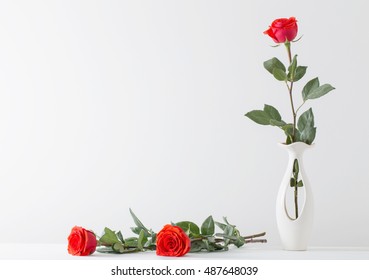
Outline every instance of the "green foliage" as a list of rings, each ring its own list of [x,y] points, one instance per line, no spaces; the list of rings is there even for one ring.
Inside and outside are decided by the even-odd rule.
[[[133,219],[133,220],[137,227],[134,227],[130,229],[136,234],[140,234],[142,230],[143,230],[146,237],[150,236],[151,235],[150,230],[147,229],[143,224],[137,217],[130,208],[129,210],[131,215]]]
[[[303,187],[303,185],[304,185],[302,180],[299,180],[299,173],[300,171],[298,159],[295,159],[293,163],[292,177],[290,179],[290,187],[293,187],[294,189],[295,207],[295,219],[297,219],[299,215],[298,210],[298,205],[297,201],[298,193],[298,188]]]
[[[110,229],[106,227],[105,226],[104,233],[99,240],[102,243],[108,245],[112,245],[121,241],[119,239],[118,237],[115,233],[115,232]]]
[[[274,69],[273,70],[273,76],[279,81],[285,81],[287,80],[287,76],[286,72],[283,71],[283,70],[276,68]]]
[[[264,68],[273,75],[274,68],[275,69],[279,69],[283,71],[284,72],[286,72],[286,67],[284,65],[278,58],[274,57],[273,58],[264,62]]]
[[[180,227],[186,232],[186,234],[191,238],[195,238],[199,236],[200,236],[200,230],[198,226],[194,223],[189,221],[184,221],[173,224]]]
[[[212,252],[210,251],[228,250],[229,245],[233,245],[237,247],[243,246],[246,242],[245,237],[242,236],[236,226],[229,223],[227,218],[223,217],[224,223],[218,222],[213,220],[212,216],[209,216],[202,224],[201,228],[201,232],[199,232],[199,228],[196,224],[192,222],[186,221],[175,223],[175,225],[180,226],[184,231],[188,232],[190,231],[193,237],[194,236],[192,231],[190,229],[194,229],[193,231],[196,232],[195,237],[192,238],[191,243],[191,252],[207,251]],[[223,231],[215,233],[215,225]]]
[[[244,115],[260,125],[269,125],[278,127],[283,130],[286,136],[286,144],[290,144],[294,142],[303,142],[310,145],[314,141],[316,134],[316,127],[314,127],[314,116],[311,108],[300,116],[296,127],[297,112],[306,101],[319,98],[325,95],[335,89],[329,84],[320,85],[319,79],[316,77],[306,83],[302,90],[302,97],[303,103],[294,113],[293,123],[287,123],[283,121],[280,114],[277,109],[270,105],[265,105],[263,110],[252,110]],[[275,77],[278,81],[285,81],[292,97],[291,102],[293,102],[292,85],[304,77],[308,66],[298,66],[297,55],[292,58],[287,70],[283,63],[278,58],[274,57],[268,60],[263,63],[265,69]]]
[[[247,113],[246,116],[252,120],[259,124],[265,125],[269,125],[278,127],[283,130],[283,131],[287,137],[286,144],[299,141],[304,142],[308,144],[312,144],[315,138],[316,132],[316,127],[314,127],[314,116],[311,108],[300,116],[297,128],[294,129],[293,124],[283,121],[280,114],[277,109],[270,105],[265,104],[263,110],[254,110]],[[293,141],[293,133],[295,133],[295,137]]]
[[[293,124],[284,122],[281,118],[280,114],[274,107],[269,105],[265,105],[263,110],[257,110],[251,111],[246,114],[247,117],[259,124],[275,126],[283,130],[283,131],[287,137],[286,144],[290,144],[294,142],[304,142],[309,145],[313,143],[316,133],[316,127],[314,127],[314,116],[311,108],[305,112],[299,117],[297,125],[294,130]],[[293,141],[293,136],[294,132],[296,134]]]
[[[214,221],[211,215],[202,223],[201,228],[201,234],[204,236],[210,236],[214,234],[215,228]]]
[[[300,133],[299,137],[299,141],[304,142],[308,144],[312,144],[315,138],[316,132],[316,127],[314,127],[314,117],[313,112],[311,107],[310,109],[305,112],[299,117],[297,125],[298,129]]]
[[[303,78],[306,73],[307,67],[305,66],[297,66],[295,74],[293,80],[295,82],[299,81],[302,77]]]
[[[297,56],[296,54],[293,58],[293,59],[289,67],[288,68],[288,81],[294,81],[296,73],[297,63]]]
[[[100,247],[96,248],[98,252],[107,253],[117,253],[121,254],[149,250],[154,250],[156,247],[156,234],[151,230],[147,229],[130,208],[131,215],[136,226],[131,228],[132,232],[138,235],[138,237],[131,237],[124,239],[122,234],[119,230],[117,233],[108,228],[104,228],[104,233],[99,240]]]
[[[329,84],[325,84],[321,86],[320,85],[319,79],[317,77],[307,82],[302,91],[302,96],[304,101],[311,99],[316,99],[323,96],[336,88],[333,87]]]
[[[119,254],[135,252],[140,250],[137,245],[137,238],[130,238],[124,239],[120,231],[116,233],[110,229],[106,227],[104,230],[104,233],[98,241],[99,241],[99,246],[101,246],[97,248],[97,251],[103,253],[121,253]]]
[[[278,59],[274,57],[274,58],[271,59],[264,62],[264,68],[274,76],[277,80],[282,81],[296,82],[300,80],[306,74],[307,66],[298,66],[297,63],[297,55],[295,55],[291,63],[288,68],[288,73],[286,73],[286,68],[282,62]]]
[[[266,70],[270,72],[277,80],[282,81],[286,81],[287,79],[286,68],[282,62],[276,58],[275,57],[263,63]]]
[[[307,67],[305,66],[298,66],[297,63],[297,55],[295,55],[288,69],[288,75],[287,73],[288,81],[291,82],[296,82],[300,80],[306,73]]]
[[[282,121],[281,116],[277,109],[270,105],[265,104],[264,107],[264,112],[269,116],[270,120],[281,121]]]
[[[142,229],[137,240],[137,247],[139,250],[143,250],[144,248],[144,244],[146,243],[147,239],[147,237],[145,235],[144,229],[143,231]]]
[[[296,159],[294,160],[292,176],[290,180],[290,187],[298,188],[303,186],[303,182],[302,180],[298,180],[299,178],[299,172],[300,172],[298,160]]]
[[[285,123],[281,118],[281,116],[277,109],[270,105],[265,104],[263,110],[254,110],[247,113],[244,115],[246,116],[255,122],[262,125],[282,126],[286,124]]]
[[[230,224],[225,217],[224,219],[223,217],[224,223],[214,221],[213,217],[209,215],[203,222],[200,227],[192,221],[182,221],[171,224],[182,228],[191,240],[191,252],[228,250],[229,245],[240,247],[246,244],[246,238],[241,236],[236,226]],[[98,241],[98,246],[97,251],[103,253],[111,253],[120,254],[131,253],[156,249],[156,238],[157,234],[145,226],[130,209],[131,215],[136,226],[131,228],[133,233],[134,233],[138,236],[124,238],[120,231],[116,232],[108,228],[104,228],[104,233]],[[267,107],[266,111],[278,119],[279,113],[271,107]],[[216,233],[215,231],[215,224],[223,231]],[[264,239],[256,241],[267,242]],[[264,233],[258,236],[262,236],[266,233]]]

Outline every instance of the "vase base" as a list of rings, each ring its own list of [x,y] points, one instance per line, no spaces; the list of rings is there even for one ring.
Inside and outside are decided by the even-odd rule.
[[[283,250],[288,251],[307,251],[307,248],[283,248]]]

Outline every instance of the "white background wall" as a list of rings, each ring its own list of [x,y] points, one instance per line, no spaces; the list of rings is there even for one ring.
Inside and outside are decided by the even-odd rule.
[[[298,104],[300,91],[307,80],[319,76],[322,83],[330,83],[336,87],[335,91],[319,100],[309,102],[305,108],[313,107],[318,129],[315,148],[306,153],[305,164],[315,194],[316,214],[311,246],[369,246],[369,146],[368,107],[369,48],[367,14],[368,6],[365,0],[341,1],[200,1],[11,1],[0,2],[0,242],[66,242],[71,226],[80,225],[100,233],[105,226],[122,230],[127,236],[133,223],[128,211],[130,206],[147,226],[157,230],[170,221],[191,220],[200,223],[211,213],[218,220],[225,215],[246,234],[267,230],[269,245],[279,246],[275,217],[275,199],[287,162],[287,154],[276,145],[284,140],[284,135],[276,128],[259,126],[243,116],[248,111],[261,108],[265,102],[279,108],[286,120],[291,118],[285,85],[274,80],[263,68],[262,62],[274,56],[287,61],[284,47],[271,48],[273,41],[262,33],[275,18],[295,16],[299,22],[301,41],[293,45],[293,52],[299,54],[299,64],[309,66],[306,78],[295,87]]]

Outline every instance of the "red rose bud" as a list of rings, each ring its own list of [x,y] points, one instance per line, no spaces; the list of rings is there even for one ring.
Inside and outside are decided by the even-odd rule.
[[[268,30],[264,31],[264,34],[266,34],[270,36],[276,43],[284,43],[287,41],[293,41],[297,35],[298,30],[297,21],[294,16],[289,18],[290,19],[284,18],[282,18],[274,20]]]
[[[163,229],[157,234],[156,250],[156,254],[160,256],[172,256],[179,257],[184,255],[190,251],[191,243],[190,239],[184,231],[180,227],[176,226],[169,225],[165,225]]]
[[[81,227],[76,226],[74,227],[73,227],[69,236],[68,237],[68,253],[75,256],[85,256],[90,255],[95,252],[97,244],[97,242],[96,237],[94,233],[85,229]]]

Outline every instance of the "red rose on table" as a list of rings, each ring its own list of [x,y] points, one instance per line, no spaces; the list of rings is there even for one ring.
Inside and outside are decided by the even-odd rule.
[[[285,43],[287,39],[289,41],[293,41],[297,35],[298,30],[297,21],[294,16],[289,18],[290,19],[284,18],[282,18],[274,20],[268,30],[264,31],[264,34],[266,34],[270,36],[276,43]]]
[[[85,256],[90,255],[95,252],[97,244],[97,242],[96,237],[94,233],[85,229],[81,227],[77,226],[73,227],[70,234],[68,238],[68,253],[72,255],[79,256]]]
[[[156,254],[162,256],[174,256],[179,257],[184,255],[190,251],[191,243],[190,239],[184,231],[180,227],[176,226],[169,225],[165,225],[163,229],[157,234],[156,250]]]

